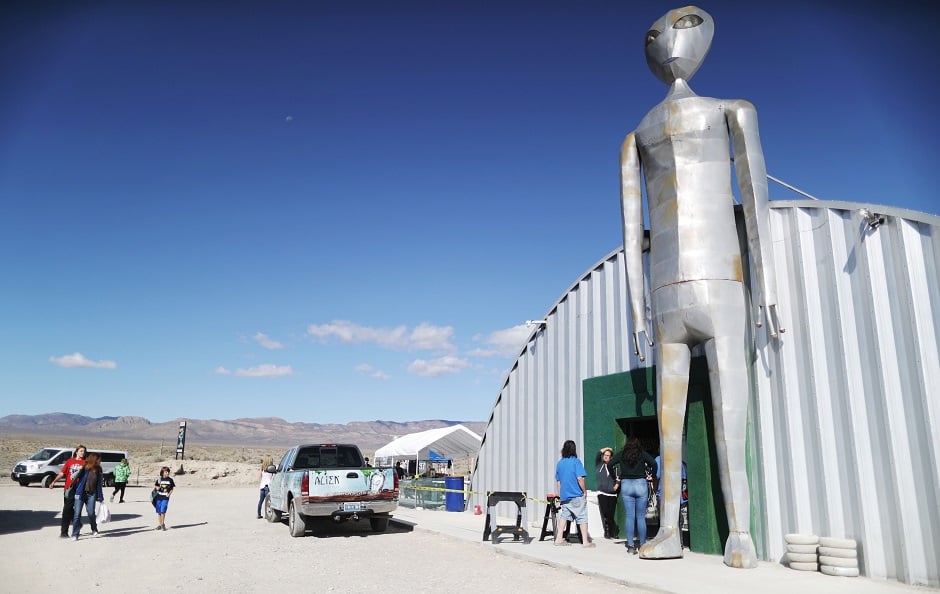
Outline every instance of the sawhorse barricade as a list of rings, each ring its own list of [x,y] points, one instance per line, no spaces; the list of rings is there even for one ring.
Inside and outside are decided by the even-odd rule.
[[[514,542],[522,539],[524,543],[529,543],[529,536],[526,527],[526,492],[498,492],[494,491],[487,494],[487,513],[483,535],[483,541],[491,539],[493,544],[497,544],[498,537],[504,533],[512,534]],[[501,502],[515,503],[517,507],[516,521],[515,525],[497,525],[496,505]]]
[[[557,514],[561,508],[560,497],[554,494],[546,494],[547,503],[542,528],[539,539],[540,542],[550,535],[554,538],[557,532]],[[570,531],[573,524],[580,539],[581,529],[575,522],[569,522],[566,528],[566,532],[563,536],[563,540],[569,540]],[[547,529],[550,521],[551,529]]]

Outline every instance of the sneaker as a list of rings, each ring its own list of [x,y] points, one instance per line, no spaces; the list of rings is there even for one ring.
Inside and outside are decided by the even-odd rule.
[[[167,528],[165,525],[161,525],[161,530],[166,532]]]
[[[628,555],[632,555],[635,554],[635,550],[634,547],[628,546],[626,547],[626,551]]]
[[[159,531],[163,529],[163,526],[161,525],[157,525],[154,530]]]
[[[60,538],[67,538],[70,536],[66,533],[60,533]]]
[[[124,500],[123,499],[118,502],[120,503],[124,503]]]
[[[69,538],[73,541],[77,541],[78,540],[78,536],[76,535],[74,535]]]
[[[257,519],[262,519],[262,517],[263,516],[259,515],[258,514]]]
[[[96,537],[100,536],[99,532],[97,531],[93,531],[91,535],[94,537]]]

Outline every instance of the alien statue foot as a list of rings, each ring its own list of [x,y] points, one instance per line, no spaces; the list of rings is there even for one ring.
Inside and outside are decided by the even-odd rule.
[[[661,526],[656,536],[648,541],[639,548],[639,557],[645,559],[670,559],[683,557],[680,535],[677,527],[671,527]]]
[[[724,562],[726,566],[737,568],[753,568],[757,567],[757,559],[754,545],[749,532],[731,532],[726,542],[724,556]]]

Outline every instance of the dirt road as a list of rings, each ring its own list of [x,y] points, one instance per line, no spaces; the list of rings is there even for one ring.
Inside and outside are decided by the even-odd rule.
[[[165,532],[152,530],[156,523],[147,488],[128,488],[126,504],[111,504],[113,522],[100,526],[101,536],[92,538],[86,521],[79,541],[58,538],[63,491],[20,487],[11,481],[0,486],[0,542],[5,556],[1,591],[49,591],[55,590],[117,592],[149,590],[189,592],[254,592],[263,591],[408,593],[423,592],[532,592],[585,594],[626,590],[608,581],[513,558],[494,552],[492,547],[391,524],[386,534],[371,533],[367,522],[320,526],[303,538],[290,538],[287,527],[254,518],[258,491],[252,487],[180,487],[170,501]]]

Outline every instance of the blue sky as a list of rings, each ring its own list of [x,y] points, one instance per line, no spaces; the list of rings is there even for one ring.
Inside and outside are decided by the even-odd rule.
[[[64,411],[92,416],[137,415],[154,420],[275,416],[306,422],[424,419],[485,420],[527,333],[523,321],[540,318],[580,274],[620,243],[618,157],[621,140],[668,90],[646,69],[642,41],[651,22],[678,4],[659,2],[42,2],[5,2],[0,9],[0,360],[0,416]],[[933,173],[938,163],[937,7],[929,3],[702,2],[717,22],[712,51],[690,84],[699,95],[749,99],[757,107],[769,173],[822,199],[861,201],[938,213]],[[771,198],[800,198],[772,183]]]

